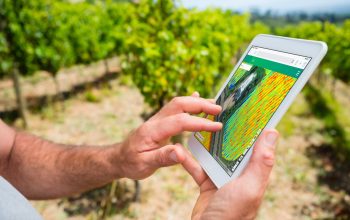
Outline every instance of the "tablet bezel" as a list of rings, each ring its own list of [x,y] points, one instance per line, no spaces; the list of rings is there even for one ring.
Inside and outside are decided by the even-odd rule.
[[[262,34],[256,36],[246,50],[215,97],[216,101],[233,75],[239,67],[249,51],[254,46],[289,53],[313,58],[307,66],[283,101],[265,127],[264,130],[274,128],[281,119],[298,94],[304,86],[327,52],[327,46],[324,42],[305,40],[269,35]],[[246,155],[233,174],[230,177],[226,172],[214,158],[194,136],[193,132],[189,138],[188,145],[190,150],[194,156],[217,187],[219,188],[228,182],[238,177],[244,169],[250,159],[254,146],[250,148]]]

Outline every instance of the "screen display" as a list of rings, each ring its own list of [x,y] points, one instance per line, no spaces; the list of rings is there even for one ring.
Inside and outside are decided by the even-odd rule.
[[[222,106],[222,112],[216,116],[206,115],[207,119],[218,121],[223,123],[223,129],[218,132],[198,132],[194,134],[196,138],[218,162],[230,177],[241,162],[248,151],[254,144],[257,138],[260,134],[306,67],[312,58],[253,46],[250,50],[237,70],[230,79],[227,85],[215,103]]]

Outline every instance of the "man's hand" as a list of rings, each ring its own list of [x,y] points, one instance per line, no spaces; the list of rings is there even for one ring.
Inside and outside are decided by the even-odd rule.
[[[31,199],[48,199],[71,195],[104,185],[117,178],[126,177],[136,179],[146,178],[158,168],[183,162],[189,156],[181,146],[173,145],[166,145],[167,139],[184,131],[217,131],[222,128],[221,124],[190,115],[203,112],[215,115],[221,111],[221,107],[214,104],[210,101],[200,98],[197,92],[191,97],[182,97],[176,98],[168,104],[159,112],[129,135],[125,142],[106,146],[94,146],[90,145],[78,146],[57,144],[24,132],[16,132],[0,121],[0,174],[15,186],[22,194]]]
[[[263,133],[254,148],[254,152],[248,165],[240,177],[228,183],[218,190],[196,161],[192,158],[188,157],[182,163],[185,169],[189,172],[200,187],[200,195],[193,210],[192,219],[218,219],[222,220],[231,219],[240,219],[238,220],[254,219],[256,216],[265,191],[268,184],[269,175],[274,163],[274,151],[276,142],[278,137],[278,132],[271,130]]]
[[[130,134],[128,138],[120,145],[120,152],[117,159],[119,160],[121,171],[121,176],[134,179],[142,179],[148,177],[158,168],[173,165],[177,163],[181,163],[191,157],[184,148],[178,145],[167,144],[170,137],[177,135],[185,131],[207,131],[214,132],[222,129],[222,124],[217,122],[213,122],[207,119],[189,115],[192,114],[198,114],[203,112],[207,114],[216,115],[220,113],[222,107],[215,104],[210,100],[200,98],[198,93],[194,93],[191,97],[179,97],[175,98],[166,105],[155,115]]]

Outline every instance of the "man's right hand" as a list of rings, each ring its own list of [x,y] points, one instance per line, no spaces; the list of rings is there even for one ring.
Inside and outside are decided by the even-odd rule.
[[[262,134],[256,144],[251,158],[246,168],[240,177],[228,183],[218,190],[213,183],[205,173],[198,163],[192,158],[188,157],[182,164],[186,170],[190,173],[199,186],[200,190],[200,195],[193,210],[192,215],[192,220],[209,220],[213,219],[228,220],[251,220],[255,218],[258,212],[258,210],[268,183],[269,176],[274,163],[274,151],[278,136],[277,130],[268,130]]]

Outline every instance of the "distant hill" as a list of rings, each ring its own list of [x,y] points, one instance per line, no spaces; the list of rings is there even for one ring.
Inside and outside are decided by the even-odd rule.
[[[210,7],[216,7],[226,9],[231,9],[235,11],[243,12],[248,11],[256,11],[258,10],[263,13],[269,10],[280,14],[284,14],[292,12],[304,12],[308,14],[328,13],[341,14],[350,14],[350,0],[282,0],[258,0],[254,1],[238,0],[231,1],[223,0],[195,0],[187,1],[181,0],[182,4],[186,7],[190,8],[195,7],[200,9],[204,9]]]
[[[330,11],[340,14],[350,14],[350,0],[348,4],[347,4],[328,7],[323,9],[321,7],[321,10],[328,11],[326,12]]]
[[[330,5],[319,5],[316,7],[311,7],[297,8],[294,10],[286,10],[286,12],[295,11],[302,11],[308,13],[313,13],[311,14],[318,13],[326,13],[345,14],[350,14],[350,1],[347,3],[338,4]]]

